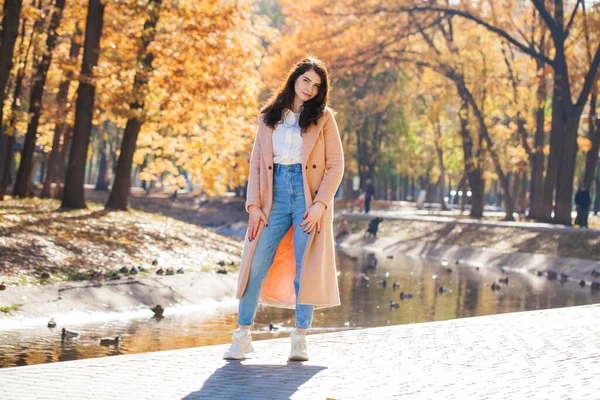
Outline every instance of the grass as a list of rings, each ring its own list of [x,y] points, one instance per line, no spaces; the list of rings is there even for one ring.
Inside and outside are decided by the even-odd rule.
[[[0,312],[9,314],[13,311],[15,311],[19,309],[20,307],[20,305],[14,304],[13,305],[7,306],[0,306]]]

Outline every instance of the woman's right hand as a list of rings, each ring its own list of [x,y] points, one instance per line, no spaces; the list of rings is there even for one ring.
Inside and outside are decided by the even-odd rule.
[[[266,216],[260,208],[256,205],[252,205],[249,209],[248,235],[250,241],[254,240],[256,236],[261,222],[266,226],[268,226],[268,220]]]

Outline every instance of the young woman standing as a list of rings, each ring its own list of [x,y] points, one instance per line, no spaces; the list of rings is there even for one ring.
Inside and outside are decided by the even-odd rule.
[[[343,177],[344,159],[340,137],[333,113],[327,106],[330,86],[327,70],[322,61],[314,58],[304,58],[292,68],[285,82],[262,109],[258,118],[258,127],[250,162],[246,207],[250,215],[240,268],[237,295],[239,301],[238,320],[239,328],[233,333],[233,344],[224,355],[224,359],[244,359],[246,354],[253,351],[250,332],[259,302],[268,305],[296,309],[296,330],[292,332],[290,360],[303,361],[308,360],[305,336],[312,323],[314,309],[340,305],[335,262],[333,228],[333,198]]]

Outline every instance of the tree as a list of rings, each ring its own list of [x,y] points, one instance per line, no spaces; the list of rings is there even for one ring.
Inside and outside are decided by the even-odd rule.
[[[30,96],[30,104],[29,113],[31,117],[27,130],[25,140],[21,154],[21,159],[13,192],[14,195],[20,197],[27,197],[33,165],[33,155],[40,116],[41,114],[42,98],[48,70],[52,59],[52,55],[57,39],[57,30],[60,24],[65,3],[65,0],[56,0],[46,39],[46,47],[36,71]]]
[[[84,189],[85,168],[92,124],[92,118],[96,86],[94,79],[94,69],[98,62],[99,53],[104,17],[104,11],[105,7],[101,0],[89,0],[84,46],[83,59],[80,76],[80,82],[75,110],[75,120],[73,136],[61,208],[85,208]]]
[[[131,174],[133,157],[139,132],[143,122],[142,115],[144,113],[145,95],[152,70],[153,53],[148,51],[149,45],[154,41],[162,0],[150,0],[148,4],[148,18],[143,27],[142,44],[140,48],[138,67],[134,80],[133,89],[133,101],[130,105],[131,115],[127,122],[123,138],[114,182],[105,208],[126,210],[131,182]]]
[[[0,36],[0,132],[2,131],[3,115],[3,111],[5,96],[5,91],[12,67],[13,63],[13,56],[14,48],[18,34],[18,30],[20,21],[20,16],[22,4],[22,0],[5,0],[3,6],[2,29]]]
[[[70,127],[66,121],[68,110],[67,104],[68,102],[69,88],[73,78],[73,72],[69,68],[65,73],[65,78],[61,81],[56,99],[57,107],[57,118],[61,120],[56,121],[55,125],[51,151],[48,159],[46,177],[41,195],[42,198],[52,197],[51,186],[54,179],[55,169],[58,161],[60,163],[59,172],[57,175],[57,192],[60,192],[60,182],[62,182],[62,175],[65,157],[60,154],[65,154],[68,147],[70,135],[67,136]],[[70,66],[74,66],[80,53],[81,45],[80,40],[81,32],[76,22],[76,31],[71,38],[71,43],[69,55],[69,62]],[[63,148],[61,152],[59,148],[61,139],[63,139]]]

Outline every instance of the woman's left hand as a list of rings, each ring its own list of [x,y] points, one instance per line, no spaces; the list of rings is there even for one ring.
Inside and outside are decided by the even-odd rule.
[[[321,217],[325,209],[325,205],[320,202],[316,202],[306,210],[304,214],[304,221],[300,225],[304,227],[304,233],[311,233],[316,229],[317,233],[320,232],[321,227],[320,224]]]

